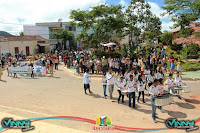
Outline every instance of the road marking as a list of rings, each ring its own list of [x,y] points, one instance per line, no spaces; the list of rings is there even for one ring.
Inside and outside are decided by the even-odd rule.
[[[30,113],[35,114],[43,115],[48,116],[53,116],[48,114],[36,112],[28,110],[21,109],[17,108],[10,107],[8,106],[0,105],[0,107],[9,109],[21,111]]]

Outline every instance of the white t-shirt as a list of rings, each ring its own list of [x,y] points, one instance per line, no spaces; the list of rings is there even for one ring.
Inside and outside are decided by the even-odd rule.
[[[150,75],[150,70],[145,69],[144,72],[145,76]]]
[[[102,83],[103,85],[107,85],[107,78],[105,77],[102,78]]]
[[[116,69],[119,69],[119,62],[116,61],[114,64]]]
[[[117,84],[118,90],[124,89],[125,87],[125,81],[121,82],[122,81],[118,81]]]
[[[157,79],[163,79],[164,75],[158,72],[156,75]]]
[[[144,91],[145,86],[143,82],[144,81],[137,81],[138,88],[140,92],[143,91]],[[141,85],[143,86],[140,86]]]
[[[124,76],[126,79],[129,79],[129,73],[125,73]]]
[[[180,76],[178,78],[176,75],[175,79],[175,83],[178,85],[182,85],[184,83],[180,80],[182,80]]]
[[[135,81],[134,80],[130,81],[131,80],[127,81],[128,91],[129,92],[135,92],[136,90],[135,85],[134,87]]]
[[[111,75],[113,74],[111,73],[112,74],[108,73],[107,74],[106,76],[107,80],[107,85],[114,85],[115,81],[115,77]]]
[[[149,82],[154,82],[155,78],[154,74],[152,77],[152,75],[148,75],[148,82],[151,83]]]
[[[150,98],[154,98],[155,96],[154,95],[159,93],[157,87],[156,87],[153,85],[151,85],[149,89]]]
[[[120,82],[120,78],[124,76],[122,75],[118,75],[117,82]]]
[[[168,79],[164,82],[167,83],[172,83],[169,85],[167,85],[167,89],[168,91],[170,87],[173,87],[173,79]]]
[[[84,73],[84,79],[83,83],[85,84],[89,84],[90,81],[88,73]]]
[[[164,85],[160,84],[161,85],[157,85],[156,88],[157,88],[159,93],[162,94],[164,93],[165,89],[164,89]],[[162,89],[159,88],[163,87]],[[159,89],[160,89],[160,90],[159,91]]]
[[[138,72],[136,75],[134,73],[135,77],[134,77],[136,81],[137,81],[140,74]]]

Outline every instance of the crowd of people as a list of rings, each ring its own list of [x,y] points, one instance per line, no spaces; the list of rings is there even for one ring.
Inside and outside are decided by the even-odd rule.
[[[35,56],[23,56],[21,55],[9,56],[7,60],[2,59],[0,65],[0,79],[1,81],[2,70],[1,68],[7,66],[8,76],[11,74],[9,70],[10,67],[26,67],[30,68],[31,72],[30,76],[34,78],[35,73],[38,77],[39,75],[44,76],[49,73],[53,78],[53,69],[58,70],[58,65],[60,62],[64,62],[64,64],[67,68],[72,67],[76,70],[77,74],[84,73],[84,90],[86,95],[88,89],[91,94],[90,86],[90,82],[89,73],[96,74],[101,73],[103,76],[102,81],[103,87],[104,97],[107,98],[107,94],[106,90],[108,87],[109,94],[109,98],[113,100],[113,93],[115,84],[119,95],[118,99],[118,103],[123,102],[126,95],[129,100],[129,107],[135,108],[136,102],[134,101],[140,102],[140,98],[142,95],[142,102],[145,103],[144,95],[145,89],[150,96],[150,100],[152,105],[152,117],[154,122],[156,122],[156,115],[155,97],[159,95],[162,96],[165,92],[169,92],[174,86],[179,86],[183,84],[181,75],[182,67],[182,62],[180,58],[177,60],[174,59],[173,55],[170,55],[168,59],[165,53],[165,50],[162,46],[158,49],[152,47],[151,52],[147,53],[145,47],[141,48],[140,46],[138,54],[136,52],[133,56],[129,57],[114,58],[110,57],[107,58],[104,56],[100,58],[98,57],[92,57],[91,51],[87,51],[77,52],[73,51],[65,53],[58,53],[57,51],[47,54],[43,54]],[[177,70],[175,79],[173,79],[173,75],[175,71],[176,63],[177,65]],[[168,71],[167,64],[170,64],[169,75],[165,74]],[[18,73],[13,73],[16,78]],[[157,107],[162,111],[162,107]],[[136,98],[137,92],[138,93],[137,100]],[[178,96],[180,99],[182,97]]]
[[[160,46],[160,51],[152,47],[152,52],[147,55],[142,48],[141,53],[137,54],[131,58],[127,57],[128,58],[122,57],[121,59],[117,58],[113,58],[109,57],[107,60],[104,55],[101,59],[96,57],[94,60],[85,55],[80,59],[76,58],[74,65],[77,70],[77,63],[78,67],[82,65],[89,64],[85,66],[81,72],[85,72],[83,78],[84,76],[84,85],[85,95],[88,88],[90,94],[91,92],[90,87],[90,83],[89,72],[93,73],[95,70],[98,74],[101,70],[103,74],[102,82],[103,88],[103,94],[106,99],[107,95],[106,89],[108,88],[109,94],[109,98],[113,100],[114,85],[118,88],[117,90],[119,94],[118,101],[118,105],[120,102],[124,103],[124,99],[127,94],[129,100],[129,104],[128,102],[129,107],[135,108],[136,102],[134,101],[140,102],[140,98],[142,95],[142,102],[145,103],[144,92],[146,89],[149,95],[152,106],[152,117],[154,122],[156,122],[156,113],[155,96],[161,96],[165,93],[169,93],[174,87],[179,87],[186,84],[182,82],[181,70],[182,72],[182,63],[180,58],[176,61],[172,55],[167,59],[164,48]],[[175,70],[175,62],[177,62],[177,70],[176,75],[174,80],[173,76]],[[169,74],[165,73],[168,71],[167,66],[168,61],[170,65]],[[160,111],[163,112],[162,106],[159,106]],[[138,93],[137,100],[136,97],[137,92]],[[178,98],[182,99],[181,98],[178,94]],[[76,71],[79,73],[79,70]]]

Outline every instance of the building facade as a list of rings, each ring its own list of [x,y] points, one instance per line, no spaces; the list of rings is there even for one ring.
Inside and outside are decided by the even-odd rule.
[[[3,53],[4,55],[10,53],[12,55],[20,54],[27,55],[34,55],[40,53],[46,53],[50,51],[49,46],[49,41],[43,38],[36,36],[15,36],[11,37],[0,37],[1,38],[0,45],[0,52],[1,56]]]

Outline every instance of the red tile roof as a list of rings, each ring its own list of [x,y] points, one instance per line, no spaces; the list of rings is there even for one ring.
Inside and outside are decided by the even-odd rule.
[[[197,38],[196,35],[190,35],[192,36],[188,37],[188,39],[180,37],[181,38],[176,38],[173,42],[178,44],[187,43],[196,43],[200,45],[200,38]],[[194,32],[200,32],[200,23],[193,23],[193,25],[192,23],[190,27],[196,31]]]
[[[37,36],[19,36],[7,37],[3,37],[1,36],[2,39],[6,41],[31,41],[35,40],[44,41],[45,39],[41,37]]]

